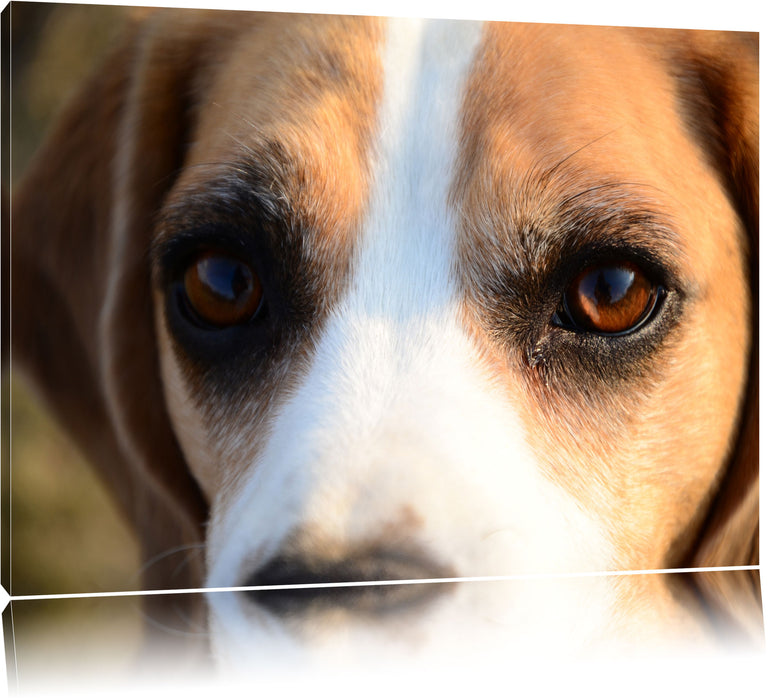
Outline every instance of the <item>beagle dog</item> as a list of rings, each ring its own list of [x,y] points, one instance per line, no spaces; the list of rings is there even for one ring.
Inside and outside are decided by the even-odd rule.
[[[14,194],[12,216],[12,353],[110,486],[141,542],[148,589],[241,588],[209,595],[206,613],[214,652],[225,663],[256,657],[255,648],[360,650],[365,644],[456,645],[464,636],[528,650],[581,650],[761,639],[762,628],[758,565],[757,267],[758,242],[758,37],[738,33],[281,14],[161,11],[135,27],[64,112]],[[150,603],[157,620],[169,613],[169,598]]]

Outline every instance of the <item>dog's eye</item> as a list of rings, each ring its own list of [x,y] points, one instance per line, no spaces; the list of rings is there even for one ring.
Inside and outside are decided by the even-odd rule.
[[[589,266],[576,276],[565,292],[560,307],[556,313],[556,322],[571,329],[605,335],[620,335],[633,332],[650,319],[663,293],[663,288],[653,282],[639,266],[626,261]]]
[[[238,258],[219,252],[203,252],[184,271],[182,290],[188,310],[199,321],[208,326],[223,328],[250,321],[260,307],[263,295],[262,288],[257,276],[250,266]]]

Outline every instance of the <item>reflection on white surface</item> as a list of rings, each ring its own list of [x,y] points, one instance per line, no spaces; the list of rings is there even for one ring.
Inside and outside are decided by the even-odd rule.
[[[413,598],[400,598],[396,609],[371,615],[357,612],[361,603],[356,598],[315,596],[299,607],[305,613],[276,615],[267,611],[279,609],[266,601],[273,595],[289,596],[287,591],[265,591],[257,601],[240,592],[201,594],[200,603],[208,600],[211,612],[210,634],[186,612],[161,628],[145,617],[139,596],[13,602],[4,614],[9,688],[23,696],[99,693],[184,687],[203,694],[222,687],[281,688],[303,693],[325,683],[360,696],[368,686],[370,696],[392,688],[398,691],[408,683],[430,688],[439,683],[454,695],[475,679],[513,682],[519,677],[572,685],[574,676],[591,678],[603,669],[630,669],[641,675],[653,662],[673,673],[679,666],[730,670],[741,664],[751,679],[765,662],[760,643],[747,645],[737,641],[710,642],[693,627],[677,626],[672,635],[649,619],[657,613],[646,609],[637,623],[603,629],[595,626],[603,577],[578,577],[404,585],[441,586],[449,589],[413,605]],[[165,595],[164,604],[186,610],[177,595]]]

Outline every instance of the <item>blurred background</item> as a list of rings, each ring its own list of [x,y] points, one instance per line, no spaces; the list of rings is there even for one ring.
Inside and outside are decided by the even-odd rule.
[[[108,494],[72,443],[52,420],[21,377],[12,372],[3,376],[4,419],[2,423],[3,459],[3,526],[10,530],[3,535],[3,582],[14,595],[136,590],[141,563],[136,542]],[[3,24],[3,48],[11,51],[10,70],[3,70],[3,95],[10,95],[11,139],[11,181],[2,185],[12,192],[51,122],[77,87],[112,46],[128,21],[148,11],[143,8],[14,2],[5,9],[11,20]],[[17,652],[32,647],[43,652],[47,643],[61,645],[63,640],[56,632],[68,629],[100,645],[100,631],[107,623],[119,631],[129,650],[138,645],[142,619],[137,599],[131,598],[122,603],[96,600],[87,606],[48,601],[13,603],[13,626]]]

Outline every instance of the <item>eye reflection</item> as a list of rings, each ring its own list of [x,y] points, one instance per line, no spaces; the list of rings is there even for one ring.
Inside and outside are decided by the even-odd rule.
[[[236,325],[251,320],[261,304],[262,298],[262,288],[257,276],[250,266],[239,259],[223,253],[209,251],[199,255],[185,271],[182,288],[187,308],[196,320],[206,325],[221,328]]]
[[[609,335],[624,334],[636,330],[651,316],[662,288],[652,282],[637,265],[626,260],[587,267],[574,279],[564,294],[561,311],[575,329]]]

